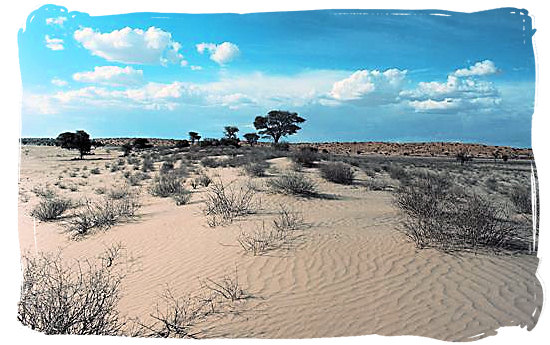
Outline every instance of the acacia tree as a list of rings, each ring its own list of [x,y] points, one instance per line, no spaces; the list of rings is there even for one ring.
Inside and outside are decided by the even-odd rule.
[[[75,149],[79,151],[80,155],[80,159],[83,159],[83,156],[90,153],[92,144],[89,134],[82,130],[78,130],[74,133],[70,132],[65,132],[60,134],[56,139],[56,145],[62,148],[70,150]]]
[[[233,126],[225,126],[224,129],[224,134],[225,138],[230,139],[237,139],[237,134],[235,134],[239,132],[239,130],[237,127]]]
[[[256,144],[260,137],[257,133],[245,133],[243,137],[245,138],[247,142],[250,146],[254,146],[254,144]]]
[[[196,141],[198,142],[200,140],[201,136],[196,132],[191,131],[188,133],[192,146]]]
[[[265,116],[256,116],[254,123],[255,127],[264,138],[272,138],[275,144],[279,143],[280,138],[285,136],[294,134],[302,128],[296,124],[305,122],[306,120],[298,115],[297,113],[293,112],[277,110],[272,110]]]

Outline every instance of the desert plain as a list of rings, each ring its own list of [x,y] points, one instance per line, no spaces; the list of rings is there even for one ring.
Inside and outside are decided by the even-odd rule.
[[[198,294],[213,283],[228,279],[239,284],[243,296],[223,306],[213,317],[204,317],[189,326],[196,337],[302,338],[365,335],[413,335],[453,341],[465,341],[494,335],[500,327],[519,326],[531,329],[536,325],[542,305],[542,287],[536,276],[538,263],[532,213],[514,204],[513,190],[519,186],[531,190],[533,161],[529,159],[512,159],[508,161],[487,156],[460,163],[452,154],[447,157],[416,157],[357,152],[311,150],[313,156],[300,157],[298,147],[276,152],[269,147],[213,148],[154,147],[124,155],[117,146],[98,147],[80,161],[77,153],[57,147],[22,145],[20,160],[19,205],[19,233],[21,254],[58,253],[68,265],[77,260],[97,260],[108,247],[116,244],[123,250],[128,268],[120,285],[120,300],[116,306],[122,318],[147,320],[154,314],[160,297],[167,288],[177,297]],[[406,229],[407,214],[399,206],[397,192],[421,173],[443,175],[455,189],[467,190],[501,206],[514,226],[523,230],[522,246],[510,248],[445,248],[415,243]],[[71,231],[71,219],[90,203],[129,198],[135,201],[136,211],[106,227],[86,229],[82,234]],[[244,211],[229,215],[217,213],[208,206],[215,198],[216,186],[225,188],[225,195],[244,200]],[[34,211],[43,200],[55,197],[70,201],[71,206],[56,219],[40,221]],[[352,174],[350,183],[336,183],[325,177],[321,166],[341,161]],[[305,178],[313,190],[305,193],[289,193],[272,181],[286,177]],[[175,181],[182,186],[181,200],[155,189],[155,184]],[[285,219],[291,223],[277,227]],[[285,226],[283,236],[276,231]]]

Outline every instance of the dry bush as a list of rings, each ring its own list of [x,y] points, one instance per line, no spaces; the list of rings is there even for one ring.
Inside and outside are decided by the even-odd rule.
[[[146,179],[150,179],[150,176],[147,174],[139,171],[132,174],[128,175],[126,179],[129,185],[134,186],[139,186],[141,182],[142,181]]]
[[[101,173],[99,168],[95,167],[96,168],[92,168],[90,171],[91,174],[95,174],[96,175]]]
[[[57,197],[52,198],[43,198],[40,202],[31,212],[31,216],[35,217],[42,221],[50,221],[58,219],[65,211],[72,207],[72,203],[70,200],[64,199]]]
[[[145,172],[154,171],[154,163],[151,157],[147,156],[143,158],[142,165],[142,169],[141,167],[142,172]]]
[[[277,250],[285,248],[290,249],[295,242],[301,237],[297,230],[304,225],[303,220],[299,215],[284,210],[280,212],[279,217],[274,220],[270,228],[266,228],[264,221],[261,226],[257,226],[256,230],[251,233],[243,232],[238,236],[237,241],[241,247],[245,252],[250,253],[255,256],[264,254],[270,251]]]
[[[126,185],[122,185],[124,186],[118,186],[110,189],[106,192],[107,197],[113,200],[119,200],[131,197],[131,192],[128,186]]]
[[[166,289],[161,296],[161,301],[156,304],[155,311],[149,315],[153,322],[146,324],[138,320],[139,328],[135,335],[139,336],[157,338],[199,338],[202,332],[198,326],[205,322],[213,315],[217,312],[213,299],[207,298],[200,298],[196,296],[186,295],[182,297],[176,297],[170,289]]]
[[[322,164],[319,169],[321,173],[322,177],[329,181],[334,183],[341,184],[349,185],[353,184],[354,177],[354,173],[350,166],[344,163],[340,162],[328,162]]]
[[[56,197],[56,192],[52,190],[47,187],[34,186],[31,190],[31,192],[32,192],[37,196],[48,199],[48,198],[52,198]]]
[[[518,212],[526,214],[531,214],[532,212],[531,190],[530,186],[515,185],[509,194],[510,199]]]
[[[212,227],[232,222],[237,217],[244,216],[255,212],[258,207],[257,201],[255,199],[255,193],[252,189],[245,185],[237,188],[231,183],[224,185],[222,181],[218,180],[213,182],[210,186],[206,197],[204,213],[207,217],[208,224]]]
[[[300,173],[290,171],[286,171],[282,175],[268,180],[267,183],[270,189],[274,192],[278,193],[302,196],[313,196],[317,195],[316,186],[314,182],[304,175]]]
[[[185,205],[189,203],[190,200],[192,195],[191,192],[188,191],[184,189],[182,189],[182,190],[172,196],[172,198],[175,202],[177,206]]]
[[[290,158],[296,163],[304,167],[314,167],[317,160],[319,160],[319,155],[316,150],[312,148],[305,147],[291,153]]]
[[[181,178],[174,176],[164,174],[166,175],[159,175],[155,177],[152,184],[149,189],[150,194],[154,196],[163,197],[168,197],[179,193],[184,190],[183,184],[183,180]]]
[[[67,231],[75,237],[86,235],[95,229],[104,230],[108,229],[121,221],[128,220],[135,216],[136,211],[139,209],[140,205],[134,197],[129,197],[124,199],[114,200],[106,198],[102,200],[93,202],[89,200],[84,201],[82,208],[74,212],[71,218],[68,219],[65,225]]]
[[[238,236],[237,241],[241,247],[245,252],[250,253],[255,256],[257,255],[261,255],[271,250],[277,249],[281,243],[277,239],[274,231],[265,229],[265,225],[266,224],[262,223],[262,227],[257,229],[252,233],[243,232]]]
[[[273,221],[273,228],[280,232],[285,231],[297,230],[303,227],[305,223],[302,215],[298,212],[288,210],[285,206],[281,204],[277,217]]]
[[[200,186],[207,187],[211,184],[212,180],[209,176],[203,173],[201,173],[196,179],[196,181]]]
[[[432,247],[446,251],[487,249],[497,251],[505,249],[514,250],[526,250],[528,244],[519,237],[515,230],[517,225],[512,222],[502,207],[480,196],[463,192],[451,188],[449,180],[438,175],[427,175],[423,178],[420,178],[397,190],[395,202],[407,215],[404,225],[405,233],[419,248]]]
[[[238,276],[237,267],[235,267],[235,274],[233,277],[226,275],[221,280],[217,281],[211,279],[207,279],[201,282],[201,285],[206,289],[210,291],[215,295],[232,302],[249,298],[252,296],[239,284]]]
[[[117,307],[120,297],[120,287],[123,275],[118,268],[120,256],[120,250],[114,249],[104,255],[108,260],[101,260],[99,265],[88,261],[77,261],[72,265],[63,265],[60,255],[50,255],[42,253],[35,257],[23,256],[23,280],[17,318],[22,324],[35,330],[49,334],[67,334],[122,335],[126,322],[120,317]]]
[[[253,162],[246,164],[244,167],[244,171],[250,176],[257,177],[261,177],[265,176],[266,169],[270,166],[267,162]]]

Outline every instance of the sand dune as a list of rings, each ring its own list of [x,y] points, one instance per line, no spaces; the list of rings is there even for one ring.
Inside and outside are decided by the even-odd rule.
[[[542,288],[535,275],[539,259],[528,255],[445,254],[431,249],[417,250],[399,230],[400,213],[392,204],[392,194],[381,191],[368,191],[358,186],[341,186],[321,180],[316,169],[306,169],[305,173],[317,182],[321,192],[334,198],[301,198],[260,192],[261,208],[258,214],[242,218],[227,226],[210,228],[202,212],[206,188],[200,188],[193,193],[191,204],[176,208],[172,200],[152,197],[143,188],[139,198],[143,204],[138,220],[117,226],[79,241],[71,241],[60,229],[59,223],[36,223],[36,240],[29,212],[38,199],[29,192],[34,185],[53,184],[59,172],[67,167],[103,165],[105,161],[64,161],[56,154],[71,156],[57,149],[29,147],[29,155],[22,155],[20,188],[30,197],[28,202],[20,203],[19,230],[22,251],[53,251],[62,247],[65,256],[71,258],[96,256],[110,243],[121,242],[137,260],[139,269],[128,275],[124,282],[120,310],[130,316],[147,315],[166,284],[181,292],[198,290],[201,279],[222,277],[237,268],[240,282],[255,297],[243,303],[241,312],[208,325],[208,336],[290,338],[345,336],[370,334],[391,335],[416,335],[448,340],[467,340],[480,335],[492,335],[499,327],[517,325],[533,328],[536,323],[542,303]],[[235,240],[240,232],[252,229],[263,221],[270,222],[280,204],[300,212],[308,225],[295,249],[271,252],[261,256],[252,256],[244,253]],[[113,184],[119,178],[117,173],[90,175],[78,192],[63,192],[74,198],[87,194],[96,186]],[[237,168],[209,169],[209,174],[219,173],[222,180],[243,183],[247,180]],[[271,165],[282,170],[289,163],[285,157],[269,161]],[[103,153],[95,158],[115,158],[117,153]],[[44,166],[51,174],[43,174]]]

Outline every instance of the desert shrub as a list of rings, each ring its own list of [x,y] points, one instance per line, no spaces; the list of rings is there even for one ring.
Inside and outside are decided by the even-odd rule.
[[[480,196],[452,189],[448,180],[437,175],[426,175],[425,178],[419,178],[408,185],[400,187],[396,194],[396,203],[407,216],[404,225],[405,234],[420,248],[432,247],[446,251],[487,249],[494,250],[510,249],[517,250],[526,249],[526,243],[522,242],[514,232],[514,224],[509,220],[503,208]]]
[[[368,179],[364,182],[364,186],[369,190],[374,191],[381,191],[390,189],[394,186],[392,186],[384,181],[372,178],[369,179]]]
[[[172,197],[177,205],[179,206],[187,204],[190,201],[191,197],[191,192],[183,189],[177,193],[172,195]]]
[[[130,190],[127,185],[123,186],[115,187],[107,191],[107,197],[114,200],[118,200],[123,199],[129,197],[131,193]]]
[[[130,219],[135,216],[136,211],[139,209],[140,205],[136,199],[132,197],[128,197],[120,200],[113,200],[108,198],[98,201],[85,200],[81,209],[77,210],[73,213],[72,217],[68,219],[65,225],[66,230],[75,237],[87,235],[91,231],[95,229],[102,230],[108,229],[121,221]]]
[[[300,236],[297,231],[303,224],[303,220],[299,214],[295,214],[283,209],[279,214],[278,218],[274,220],[270,228],[267,229],[264,222],[251,233],[241,232],[237,239],[238,243],[245,252],[255,256],[264,254],[270,251],[282,249],[289,249]]]
[[[282,175],[268,180],[267,183],[270,189],[274,192],[278,193],[295,195],[304,196],[313,196],[317,194],[316,187],[315,183],[310,179],[304,175],[300,173],[290,171],[286,171]]]
[[[150,177],[148,174],[141,172],[136,172],[134,173],[129,175],[126,179],[129,185],[130,184],[132,186],[136,186],[140,185],[140,182],[146,179],[150,179]]]
[[[255,256],[264,254],[269,251],[277,248],[277,241],[274,232],[269,230],[265,230],[265,224],[262,223],[262,227],[259,229],[257,229],[252,233],[243,232],[238,236],[237,241],[241,247],[245,252],[250,253]]]
[[[201,173],[196,179],[196,181],[200,186],[207,187],[212,183],[212,179],[207,175],[203,173]]]
[[[315,166],[315,161],[319,160],[319,156],[317,150],[307,147],[305,147],[291,153],[290,158],[296,163],[304,167],[311,167]]]
[[[531,188],[528,186],[518,185],[514,185],[509,194],[510,199],[518,212],[528,214],[532,214]]]
[[[56,197],[56,192],[47,187],[34,186],[31,190],[31,192],[32,192],[37,196],[48,199],[48,198],[52,198]]]
[[[100,169],[96,167],[94,169],[93,167],[90,171],[91,174],[96,174],[94,175],[100,174]]]
[[[205,157],[201,159],[201,164],[205,167],[212,168],[216,168],[224,165],[222,161],[215,158],[209,157]]]
[[[224,299],[233,302],[240,300],[246,299],[252,296],[245,290],[243,288],[239,282],[237,269],[235,266],[235,274],[233,277],[228,275],[224,276],[221,280],[215,281],[217,280],[207,279],[201,282],[201,284],[203,287]]]
[[[89,261],[77,261],[72,265],[64,265],[60,255],[50,255],[42,253],[37,256],[33,257],[27,255],[23,257],[23,277],[17,318],[24,325],[46,334],[66,334],[121,335],[126,322],[120,317],[117,307],[121,296],[120,289],[123,274],[117,269],[119,257],[115,256],[108,261],[101,260],[101,264],[94,264]],[[110,254],[118,255],[114,250]]]
[[[72,204],[70,200],[55,197],[53,198],[43,198],[40,202],[31,212],[31,216],[35,217],[42,221],[50,221],[58,219],[67,209],[71,208]]]
[[[160,173],[165,174],[171,172],[174,168],[174,164],[171,162],[163,162],[160,169]]]
[[[289,151],[290,149],[290,144],[286,142],[279,142],[277,143],[273,143],[272,146],[273,149],[279,151]]]
[[[269,165],[267,162],[251,162],[253,163],[249,163],[244,166],[244,171],[250,176],[257,177],[261,177],[265,176],[265,172]]]
[[[404,168],[400,165],[395,164],[391,164],[387,166],[387,171],[388,173],[392,179],[400,181],[402,183],[408,183],[410,180],[410,176]]]
[[[163,197],[168,197],[178,193],[183,190],[183,180],[177,177],[170,175],[157,175],[154,179],[152,184],[149,189],[150,194],[154,196]]]
[[[276,231],[280,232],[284,232],[288,231],[297,230],[304,226],[304,220],[302,216],[299,212],[295,212],[288,210],[285,206],[281,204],[278,213],[277,217],[273,221],[273,226]]]
[[[255,212],[258,206],[255,197],[255,192],[246,185],[237,188],[231,183],[225,186],[220,179],[219,181],[214,181],[210,186],[206,197],[204,213],[207,217],[208,224],[212,227],[232,222],[237,217],[244,216]]]
[[[141,167],[142,172],[145,172],[154,171],[154,164],[153,160],[149,157],[144,157],[143,161],[142,162],[142,169]]]
[[[220,313],[216,306],[216,300],[212,297],[206,298],[199,296],[186,295],[182,296],[175,296],[170,289],[166,289],[161,297],[161,301],[157,303],[154,311],[150,315],[152,321],[146,324],[139,322],[139,328],[135,335],[139,336],[155,338],[198,338],[202,332],[197,327],[209,319],[210,317]]]
[[[498,183],[496,179],[497,178],[491,177],[485,181],[485,186],[491,191],[497,191],[498,189]]]
[[[320,166],[320,170],[322,177],[329,181],[340,184],[351,185],[353,182],[354,177],[354,173],[350,166],[344,163],[340,162],[328,162],[324,163]]]

